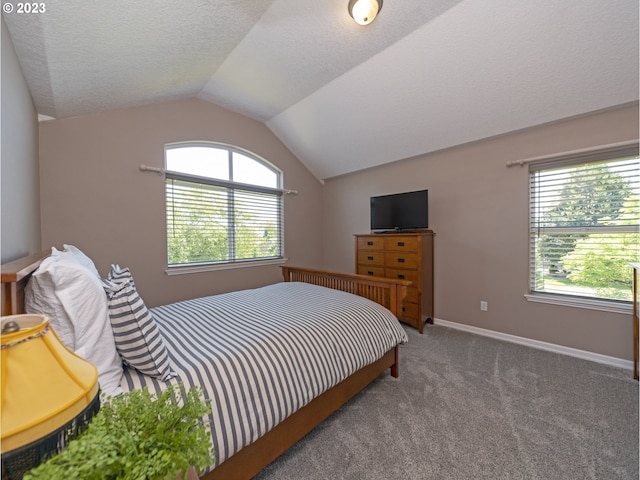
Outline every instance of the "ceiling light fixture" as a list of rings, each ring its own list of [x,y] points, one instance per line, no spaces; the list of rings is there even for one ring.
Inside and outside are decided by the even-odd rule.
[[[383,0],[350,0],[348,6],[348,10],[351,17],[360,25],[368,25],[374,20],[381,9],[382,8]]]

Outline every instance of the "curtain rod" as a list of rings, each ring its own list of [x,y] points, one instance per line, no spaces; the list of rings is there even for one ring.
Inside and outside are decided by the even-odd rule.
[[[634,140],[593,147],[558,153],[551,154],[519,160],[506,161],[506,167],[510,167],[518,165],[523,166],[530,163],[558,158],[590,153],[603,150],[626,147],[636,145],[638,144],[639,140]]]
[[[157,167],[154,167],[143,164],[142,163],[139,167],[140,171],[147,172],[154,172],[162,176],[165,172],[165,170]]]
[[[159,175],[163,175],[167,173],[167,170],[161,168],[150,166],[143,164],[139,166],[140,171],[145,172],[151,172],[155,173]],[[275,188],[269,190],[281,192],[286,195],[298,195],[298,190],[282,189]]]

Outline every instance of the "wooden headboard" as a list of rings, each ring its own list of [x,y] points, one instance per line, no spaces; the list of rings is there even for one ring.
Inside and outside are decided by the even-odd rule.
[[[44,251],[9,262],[0,266],[0,278],[2,285],[0,292],[1,302],[1,313],[3,316],[24,313],[24,290],[30,276],[38,267],[44,258],[50,254],[50,251]]]

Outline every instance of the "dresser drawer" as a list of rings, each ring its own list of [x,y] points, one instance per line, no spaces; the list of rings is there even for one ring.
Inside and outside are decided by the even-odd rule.
[[[418,270],[399,269],[391,268],[385,268],[385,278],[391,278],[405,280],[409,281],[414,282],[415,286],[419,286],[419,282],[420,276]]]
[[[405,304],[406,303],[412,303],[419,304],[420,302],[420,290],[416,287],[410,286],[412,287],[407,287],[407,293],[403,300]]]
[[[391,237],[384,237],[384,250],[403,251],[413,251],[415,252],[418,248],[418,237],[414,236],[395,236]]]
[[[397,317],[401,319],[415,321],[419,321],[420,311],[420,306],[415,303],[410,303],[404,302],[401,307],[399,317]]]
[[[384,265],[387,267],[396,268],[417,269],[419,262],[419,258],[417,253],[412,253],[399,251],[397,252],[386,252],[384,255]]]
[[[381,237],[370,236],[372,237],[357,237],[357,246],[358,250],[383,250],[384,246],[384,239]]]
[[[357,261],[358,265],[374,265],[385,266],[385,256],[383,252],[375,251],[359,251],[357,257]]]
[[[385,271],[384,267],[373,266],[365,265],[358,265],[357,269],[357,273],[361,275],[366,275],[380,277],[385,277]]]

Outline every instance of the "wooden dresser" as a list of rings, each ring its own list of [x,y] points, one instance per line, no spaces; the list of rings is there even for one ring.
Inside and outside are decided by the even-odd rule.
[[[415,327],[422,333],[425,318],[432,322],[434,313],[433,288],[433,241],[434,233],[430,230],[425,230],[417,233],[379,234],[366,234],[356,235],[356,273],[366,275],[407,280],[413,282],[399,308],[399,320]]]

